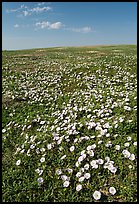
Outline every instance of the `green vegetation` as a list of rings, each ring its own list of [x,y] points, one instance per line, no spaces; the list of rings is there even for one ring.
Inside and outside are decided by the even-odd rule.
[[[15,51],[3,51],[2,56],[3,60],[2,69],[2,191],[3,202],[90,202],[98,200],[98,202],[137,202],[137,47],[134,45],[114,45],[116,46],[86,47],[63,47]]]

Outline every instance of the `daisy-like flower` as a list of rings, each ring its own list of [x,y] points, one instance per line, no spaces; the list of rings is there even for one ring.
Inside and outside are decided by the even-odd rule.
[[[39,185],[43,183],[44,179],[41,177],[40,176],[37,180],[37,181]]]
[[[79,171],[82,173],[84,173],[85,170],[82,166],[82,169],[81,167]]]
[[[70,182],[66,180],[65,182],[64,180],[63,187],[68,187],[70,183]]]
[[[96,160],[92,160],[90,163],[91,166],[97,165],[95,164],[97,163]]]
[[[77,178],[81,177],[82,173],[81,172],[77,172],[76,176]]]
[[[94,144],[90,146],[92,147],[90,148],[95,149],[96,148],[96,144]]]
[[[83,155],[78,158],[78,162],[82,162],[84,158],[83,159]]]
[[[98,168],[98,164],[96,164],[92,166],[92,168],[97,169]]]
[[[107,132],[106,137],[110,137],[110,133],[108,133]]]
[[[29,129],[31,128],[31,125],[30,125],[26,128]]]
[[[45,152],[45,148],[41,148],[40,150],[41,152]]]
[[[90,144],[87,148],[88,151],[92,149],[91,145]]]
[[[120,149],[120,145],[116,145],[115,148],[115,149],[119,151]]]
[[[82,189],[82,185],[80,184],[79,183],[76,187],[76,191],[80,191]]]
[[[69,177],[65,175],[62,175],[61,178],[63,181],[69,180]]]
[[[90,173],[85,173],[84,176],[87,180],[88,179],[91,177]]]
[[[78,181],[80,182],[84,181],[85,177],[83,176],[79,178]]]
[[[92,158],[94,155],[94,154],[93,150],[88,150],[87,152]]]
[[[48,144],[47,147],[49,151],[52,147],[52,144]]]
[[[75,150],[75,146],[71,146],[70,148],[70,152],[73,152]]]
[[[75,138],[74,141],[75,144],[78,140],[78,138]]]
[[[127,141],[131,141],[132,138],[129,136],[127,137]]]
[[[130,170],[132,167],[132,165],[127,166],[129,167]]]
[[[85,152],[85,150],[81,151],[80,155],[82,156]]]
[[[85,164],[84,167],[85,170],[88,170],[89,168],[89,164]]]
[[[56,172],[57,175],[61,175],[62,173],[61,169],[57,169]]]
[[[107,128],[108,130],[109,126],[109,123],[105,123],[103,126],[103,128]]]
[[[58,127],[57,126],[56,131],[60,131],[60,127]]]
[[[101,165],[102,164],[104,163],[104,160],[100,159],[99,158],[96,162]]]
[[[114,124],[116,125],[113,127],[117,128],[118,126],[118,124]]]
[[[105,135],[107,133],[107,129],[102,130],[104,129],[102,129],[100,132],[101,135]]]
[[[100,140],[99,139],[98,144],[100,144],[104,141]]]
[[[110,194],[114,195],[116,193],[116,189],[114,187],[110,187],[109,190]]]
[[[131,108],[127,106],[124,106],[124,109],[128,111],[131,111]]]
[[[135,146],[137,146],[137,141],[136,141],[132,144]]]
[[[67,171],[70,173],[74,172],[73,171],[73,169],[69,168],[67,168]]]
[[[86,157],[86,154],[85,153],[82,155],[83,159],[87,158]]]
[[[109,169],[111,172],[112,173],[116,173],[117,169],[117,168],[113,166]]]
[[[78,160],[75,164],[76,167],[79,167],[80,163]]]
[[[62,160],[66,158],[66,155],[63,155],[60,159]]]
[[[19,166],[21,162],[20,158],[16,163],[17,166]]]
[[[2,129],[2,133],[5,133],[6,131],[6,129]]]
[[[129,158],[131,154],[130,153],[128,150],[123,150],[122,152],[125,158]]]
[[[97,191],[96,190],[93,194],[93,196],[95,200],[99,200],[101,197],[101,192]]]
[[[45,121],[41,121],[40,123],[41,125],[45,124]]]
[[[105,159],[107,162],[110,162],[110,157],[106,156]]]
[[[42,175],[43,171],[44,170],[39,170],[38,174],[40,175],[38,176]]]
[[[120,121],[122,123],[124,120],[121,116],[119,119],[119,123]]]
[[[42,157],[40,160],[41,163],[45,162],[45,157]]]
[[[135,160],[135,155],[133,154],[131,154],[129,158],[131,161]]]
[[[124,145],[125,147],[129,147],[130,145],[129,141],[128,143],[127,141]]]
[[[30,149],[34,149],[35,147],[34,143],[33,145],[32,143],[30,146]]]
[[[36,150],[37,155],[38,154],[40,153],[39,148],[36,149]]]

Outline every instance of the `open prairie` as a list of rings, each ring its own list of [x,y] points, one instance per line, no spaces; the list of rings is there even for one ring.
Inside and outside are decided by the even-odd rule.
[[[2,54],[2,196],[3,202],[92,202],[97,200],[99,202],[137,202],[137,45],[112,45],[110,46],[66,47],[44,48],[28,50],[10,51],[3,51]]]

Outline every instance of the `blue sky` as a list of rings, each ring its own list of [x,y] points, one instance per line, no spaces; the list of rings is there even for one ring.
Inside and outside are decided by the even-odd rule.
[[[42,48],[46,47],[67,46],[94,45],[103,44],[137,44],[137,2],[2,2],[2,49],[15,50],[21,49]]]

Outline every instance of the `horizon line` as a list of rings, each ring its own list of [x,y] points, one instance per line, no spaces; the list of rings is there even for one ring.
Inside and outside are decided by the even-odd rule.
[[[128,45],[136,45],[137,47],[137,43],[133,44],[129,44],[131,43],[127,44],[101,44],[87,45],[77,45],[73,46],[75,45],[63,46],[57,46],[43,47],[28,48],[26,49],[27,48],[19,49],[2,49],[2,51],[18,51],[27,50],[38,49],[42,49],[57,48],[66,48],[70,47],[68,48],[72,47],[76,47],[74,48],[78,47],[76,48],[83,47],[92,47],[107,46],[113,46]]]

